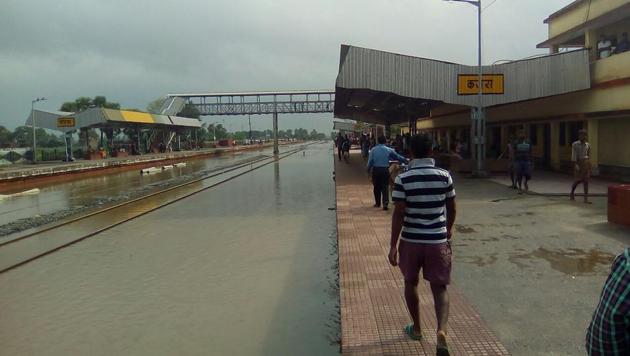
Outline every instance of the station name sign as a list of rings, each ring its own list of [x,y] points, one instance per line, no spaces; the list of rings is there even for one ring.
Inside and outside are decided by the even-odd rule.
[[[482,94],[504,94],[504,74],[484,74],[482,77]],[[458,95],[475,95],[479,93],[479,76],[476,74],[460,74],[458,77]]]
[[[57,121],[57,127],[61,128],[68,127],[75,127],[75,119],[73,118],[58,118]]]

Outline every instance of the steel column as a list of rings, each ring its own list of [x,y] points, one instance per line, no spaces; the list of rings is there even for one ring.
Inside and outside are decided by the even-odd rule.
[[[273,139],[274,141],[273,152],[275,155],[279,154],[278,132],[278,113],[273,113]]]

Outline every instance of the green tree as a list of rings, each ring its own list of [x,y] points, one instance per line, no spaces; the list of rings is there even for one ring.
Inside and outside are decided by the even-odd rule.
[[[107,103],[106,97],[104,96],[95,96],[93,100],[92,98],[92,105],[96,106],[97,107],[105,107],[105,106]]]
[[[120,109],[120,104],[115,102],[108,102],[105,96],[95,96],[93,99],[89,97],[81,97],[77,98],[74,102],[65,102],[60,106],[60,111],[75,112],[82,111],[92,106],[98,107],[102,107],[112,109]]]
[[[160,110],[164,103],[167,99],[165,98],[157,98],[149,103],[146,108],[149,113],[158,114],[160,114]]]
[[[242,131],[238,131],[233,134],[233,139],[236,140],[241,141],[246,139],[248,134],[247,132]]]
[[[11,145],[12,141],[12,132],[5,127],[0,125],[0,147],[7,147]]]
[[[28,126],[19,126],[14,130],[13,134],[13,138],[18,148],[19,147],[28,147],[32,145],[32,128]]]
[[[186,104],[182,110],[178,115],[179,116],[198,119],[200,117],[200,113],[198,109],[194,105],[190,104]]]

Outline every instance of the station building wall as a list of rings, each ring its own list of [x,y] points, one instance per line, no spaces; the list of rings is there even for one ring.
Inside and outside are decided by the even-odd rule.
[[[509,137],[515,137],[520,130],[525,130],[533,145],[533,154],[538,167],[547,167],[555,170],[568,172],[572,169],[571,156],[571,145],[577,138],[579,129],[588,129],[590,143],[592,147],[592,162],[595,174],[601,173],[607,176],[630,178],[630,100],[630,83],[623,82],[599,86],[594,89],[558,96],[517,103],[487,109],[488,128],[487,133],[487,152],[489,158],[494,158],[507,144]],[[470,109],[450,106],[432,112],[431,118],[419,120],[417,126],[418,131],[447,131],[466,129],[470,127]],[[500,149],[497,149],[497,140],[500,140]]]

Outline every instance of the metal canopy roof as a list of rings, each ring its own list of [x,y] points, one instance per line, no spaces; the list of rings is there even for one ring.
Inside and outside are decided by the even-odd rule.
[[[90,108],[78,113],[35,110],[35,126],[65,132],[69,132],[84,128],[90,128],[136,126],[152,127],[161,126],[169,126],[177,128],[197,128],[201,127],[201,122],[195,119],[173,116],[152,114],[144,112],[98,108]],[[32,120],[30,114],[25,124],[32,127]]]
[[[339,71],[336,82],[335,103],[334,111],[335,117],[384,124],[405,122],[410,119],[429,116],[431,110],[437,106],[444,104],[475,106],[478,100],[476,95],[458,95],[458,75],[474,75],[479,71],[475,67],[357,47],[342,45]],[[502,94],[484,95],[483,102],[485,107],[561,94],[590,88],[590,71],[587,51],[583,50],[483,67],[483,74],[496,74],[504,76],[504,89]]]

